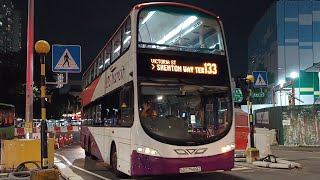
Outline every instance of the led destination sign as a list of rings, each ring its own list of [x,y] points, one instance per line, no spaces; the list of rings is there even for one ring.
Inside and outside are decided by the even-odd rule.
[[[197,66],[183,65],[179,64],[177,60],[161,59],[156,59],[152,58],[150,59],[151,65],[151,70],[155,71],[172,72],[182,73],[201,74],[216,75],[218,72],[218,68],[216,63],[203,63],[203,66]]]

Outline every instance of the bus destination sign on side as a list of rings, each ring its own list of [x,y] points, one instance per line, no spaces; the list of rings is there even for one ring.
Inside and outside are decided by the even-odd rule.
[[[156,59],[152,58],[150,59],[151,65],[151,70],[156,71],[171,72],[184,73],[199,74],[203,74],[214,75],[218,74],[218,68],[216,63],[203,63],[203,66],[199,66],[181,65],[177,60],[163,59]]]

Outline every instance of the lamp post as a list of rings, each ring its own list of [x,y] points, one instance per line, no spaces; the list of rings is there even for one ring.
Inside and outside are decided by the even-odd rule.
[[[294,80],[299,77],[299,74],[296,72],[292,72],[290,73],[291,81],[291,85],[292,87],[291,92],[292,90],[291,95],[289,99],[289,105],[294,106],[295,104],[295,87]]]
[[[49,43],[43,40],[40,40],[36,42],[35,47],[36,52],[40,55],[41,73],[41,119],[42,117],[41,126],[41,165],[42,169],[48,169],[48,151],[47,132],[46,113],[45,101],[46,95],[45,75],[45,55],[50,51],[50,47]]]
[[[249,108],[249,114],[250,130],[250,147],[253,148],[254,146],[254,136],[253,125],[253,121],[252,104],[252,91],[253,87],[254,77],[253,75],[248,75],[246,78],[247,84],[248,82],[249,94],[248,100],[249,104],[248,102]]]
[[[252,89],[253,91],[254,76],[252,75],[248,75],[246,78],[247,84],[248,82],[249,94],[248,101],[249,109],[249,113],[250,131],[250,148],[247,149],[246,157],[247,161],[247,162],[251,163],[259,159],[259,151],[258,149],[254,147],[254,134],[253,121],[252,104],[252,93],[253,95]]]
[[[28,12],[27,33],[27,59],[26,80],[26,109],[25,113],[26,127],[26,131],[25,138],[29,140],[29,137],[32,132],[33,111],[33,52],[34,34],[34,0],[28,0]]]

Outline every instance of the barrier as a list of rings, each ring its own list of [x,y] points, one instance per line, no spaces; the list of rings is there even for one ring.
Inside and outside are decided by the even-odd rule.
[[[28,161],[32,161],[37,162],[40,167],[41,157],[40,155],[41,151],[40,140],[34,139],[15,139],[13,140],[3,140],[1,152],[1,160],[2,168],[8,170],[13,168],[17,168],[18,165],[24,162]],[[48,160],[49,166],[53,166],[54,160],[54,139],[49,137],[48,142]]]
[[[71,126],[63,127],[59,127],[55,126],[57,127],[48,127],[48,132],[77,132],[82,128],[79,126]],[[14,136],[20,136],[25,135],[25,128],[15,128],[14,131]],[[32,128],[34,134],[35,133],[40,133],[41,131],[40,127],[35,127],[37,128]]]
[[[248,140],[248,136],[250,129],[247,127],[236,127],[235,134],[235,149],[238,150],[246,150],[247,148]]]
[[[236,125],[235,132],[235,148],[236,152],[240,152],[238,154],[242,156],[246,155],[244,154],[247,148],[248,139],[248,135],[250,130],[248,122],[248,114],[240,109],[239,108],[235,108],[235,127]]]
[[[41,133],[32,133],[32,139],[40,139],[41,137]],[[51,135],[48,133],[47,133],[47,137],[50,138],[54,138],[49,136]]]

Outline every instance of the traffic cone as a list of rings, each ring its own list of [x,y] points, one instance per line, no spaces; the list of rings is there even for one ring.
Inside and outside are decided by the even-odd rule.
[[[70,143],[73,143],[73,135],[71,133],[69,136]]]
[[[60,135],[59,140],[60,147],[64,147],[65,146],[65,142],[63,137],[64,136]]]

